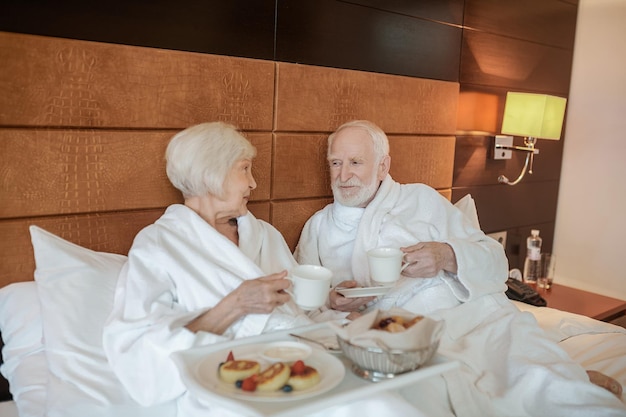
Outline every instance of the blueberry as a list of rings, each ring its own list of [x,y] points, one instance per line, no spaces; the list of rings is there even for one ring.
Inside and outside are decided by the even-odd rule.
[[[238,380],[235,382],[235,386],[238,388],[241,388],[242,386],[243,380]]]
[[[294,388],[290,385],[287,384],[283,386],[282,389],[283,392],[291,392],[293,389]]]

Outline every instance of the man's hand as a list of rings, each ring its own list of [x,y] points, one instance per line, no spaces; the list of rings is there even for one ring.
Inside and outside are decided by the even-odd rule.
[[[365,297],[347,298],[336,292],[334,288],[329,294],[329,300],[331,308],[335,310],[350,312],[359,311],[360,308],[376,298],[374,297]],[[348,288],[354,288],[358,285],[356,281],[352,280],[348,280],[340,283],[337,287]]]
[[[430,278],[436,276],[442,269],[451,273],[456,273],[458,268],[455,254],[451,246],[445,243],[435,242],[422,242],[415,245],[399,248],[405,253],[404,258],[404,262],[409,263],[402,273],[403,275],[416,278]]]

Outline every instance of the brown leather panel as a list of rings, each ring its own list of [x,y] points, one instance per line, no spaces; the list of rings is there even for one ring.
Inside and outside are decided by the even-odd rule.
[[[139,211],[41,218],[8,220],[0,221],[0,234],[3,238],[0,242],[0,288],[12,282],[33,280],[33,274],[35,267],[33,252],[28,227],[32,225],[36,225],[69,241],[92,250],[122,254],[127,254],[137,233],[143,228],[157,220],[163,213],[165,209],[155,209]],[[259,219],[270,221],[270,212],[269,203],[249,203],[249,209]]]
[[[269,61],[81,41],[0,32],[0,60],[2,67],[0,74],[0,124],[38,126],[182,128],[205,121],[218,120],[230,122],[242,129],[271,131],[274,87],[274,63]]]
[[[0,129],[0,201],[0,218],[7,218],[120,210],[162,207],[182,201],[180,193],[172,187],[166,175],[164,156],[166,146],[173,133],[152,131],[125,131]],[[258,184],[251,196],[252,200],[268,199],[270,186],[271,133],[252,133],[247,135],[259,152],[252,169]]]
[[[135,235],[143,228],[152,223],[163,213],[164,209],[155,209],[132,212],[126,212],[50,217],[27,219],[4,220],[0,222],[0,234],[3,238],[0,242],[0,287],[12,282],[33,280],[34,264],[32,245],[30,240],[29,225],[36,225],[69,241],[92,250],[122,254],[127,254]]]
[[[430,136],[425,137],[405,136],[391,136],[389,140],[390,144],[390,155],[392,159],[390,173],[395,180],[401,183],[425,183],[434,188],[450,188],[452,184],[452,173],[454,166],[455,137],[451,136],[440,137]]]
[[[278,131],[330,132],[343,123],[355,119],[367,119],[377,123],[386,133],[454,134],[456,126],[456,111],[459,87],[458,83],[339,69],[284,63],[277,64],[276,120],[274,128]]]
[[[315,197],[332,196],[329,180],[328,164],[326,159],[327,145],[327,135],[287,134],[275,134],[275,163],[272,177],[273,189],[272,198],[277,199],[287,199],[307,197]]]
[[[180,194],[171,185],[165,174],[164,152],[171,133],[157,132],[111,132],[88,130],[57,130],[1,129],[0,134],[0,145],[2,149],[0,156],[0,199],[4,202],[0,207],[0,217],[5,218],[94,212],[141,208],[163,207],[180,200]]]
[[[276,134],[276,161],[298,161],[297,164],[289,162],[286,168],[282,163],[275,166],[273,177],[273,199],[331,196],[327,160],[326,161],[327,135],[285,134]],[[450,188],[452,184],[455,138],[451,136],[441,137],[430,136],[426,137],[414,136],[390,136],[391,174],[396,181],[403,183],[421,182],[436,188]]]
[[[332,198],[322,198],[318,199],[285,201],[271,202],[272,214],[272,224],[281,232],[292,251],[295,250],[303,226],[310,216],[328,204],[332,202]]]
[[[0,59],[8,63],[0,74],[0,124],[0,230],[5,239],[0,243],[0,286],[12,281],[31,280],[34,267],[28,224],[36,224],[75,243],[100,251],[126,253],[137,231],[154,221],[169,204],[183,202],[179,192],[171,186],[164,170],[164,150],[170,138],[181,129],[197,122],[217,119],[235,123],[258,149],[252,170],[258,185],[252,194],[249,209],[258,218],[271,222],[282,232],[293,251],[306,219],[332,200],[326,160],[326,137],[339,123],[354,118],[371,118],[390,134],[393,176],[400,182],[424,182],[433,186],[449,199],[455,139],[445,135],[455,131],[458,84],[446,82],[335,69],[114,45],[5,33],[0,33]],[[274,98],[274,65],[280,65],[284,76]],[[276,112],[279,129],[272,126],[272,112]]]
[[[452,190],[450,189],[444,189],[442,190],[438,190],[439,193],[443,196],[449,200],[451,200],[452,194]]]
[[[262,133],[244,133],[244,136],[256,147],[257,153],[252,165],[252,173],[257,184],[257,188],[253,190],[250,197],[251,201],[260,200],[266,200],[270,199],[271,179],[272,153],[272,135],[270,132]]]
[[[270,202],[256,202],[254,203],[249,203],[248,206],[249,211],[258,219],[264,220],[269,223],[271,219],[270,210]]]
[[[301,230],[308,219],[316,212],[332,202],[333,198],[319,198],[321,199],[282,201],[276,201],[271,203],[272,213],[272,219],[271,223],[281,232],[292,251],[294,251],[300,237]],[[452,189],[442,189],[437,191],[450,201],[452,194]],[[251,211],[256,215],[255,211],[250,207]]]

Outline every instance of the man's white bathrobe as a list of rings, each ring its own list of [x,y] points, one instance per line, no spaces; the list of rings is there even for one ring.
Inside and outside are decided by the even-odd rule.
[[[399,184],[387,175],[371,203],[365,208],[346,207],[336,203],[327,206],[312,216],[305,225],[295,253],[298,262],[323,265],[333,270],[335,285],[344,280],[355,279],[363,286],[371,285],[365,251],[380,246],[408,246],[420,242],[434,241],[448,243],[454,250],[458,266],[456,275],[441,271],[436,277],[426,279],[402,278],[393,288],[368,308],[388,309],[395,306],[445,321],[446,330],[441,342],[439,352],[462,363],[460,373],[445,376],[447,395],[440,396],[439,401],[445,405],[450,402],[451,411],[460,416],[554,416],[625,415],[624,405],[608,391],[589,383],[585,370],[571,360],[564,351],[546,337],[531,314],[520,312],[505,296],[508,263],[501,245],[484,234],[477,224],[432,188],[422,184]],[[419,404],[420,390],[405,389],[406,396]],[[426,406],[436,400],[430,392],[421,403]]]
[[[232,325],[223,336],[204,332],[192,333],[184,325],[215,305],[244,281],[293,268],[295,261],[282,236],[274,227],[256,218],[250,213],[238,219],[239,247],[202,220],[194,211],[183,205],[171,205],[160,219],[140,232],[135,239],[117,285],[113,310],[104,331],[103,340],[105,352],[116,374],[134,399],[145,406],[176,399],[186,391],[173,362],[169,357],[172,352],[240,337],[256,335],[266,331],[312,323],[292,302],[279,307],[271,314],[252,314],[244,317]]]

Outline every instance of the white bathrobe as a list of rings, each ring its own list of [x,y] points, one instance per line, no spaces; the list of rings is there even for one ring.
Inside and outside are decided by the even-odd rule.
[[[215,305],[244,281],[293,268],[295,262],[281,234],[269,224],[257,219],[250,213],[238,219],[239,247],[202,220],[194,211],[183,205],[171,205],[160,219],[140,232],[135,239],[117,285],[113,310],[104,331],[103,339],[104,349],[116,374],[134,399],[145,406],[176,399],[186,391],[174,363],[169,357],[172,352],[235,338],[256,335],[265,331],[307,324],[313,322],[291,302],[279,307],[271,314],[250,314],[235,322],[222,336],[205,332],[192,333],[184,325]]]
[[[404,396],[418,405],[437,401],[450,406],[457,416],[623,416],[626,411],[623,404],[609,392],[590,383],[584,369],[572,361],[563,350],[547,338],[530,313],[521,313],[505,296],[508,265],[502,246],[488,237],[465,215],[435,190],[423,184],[400,185],[387,175],[371,203],[365,208],[353,208],[334,203],[317,212],[305,225],[295,253],[298,262],[324,265],[334,271],[334,285],[344,280],[355,279],[363,286],[371,285],[365,252],[378,246],[406,246],[421,242],[435,241],[448,243],[454,250],[458,266],[457,275],[443,272],[434,277],[425,279],[403,278],[386,294],[371,304],[370,308],[388,309],[395,306],[446,321],[446,330],[440,344],[439,352],[462,363],[460,372],[444,375],[448,394],[437,393],[420,396],[420,390],[403,389]]]

